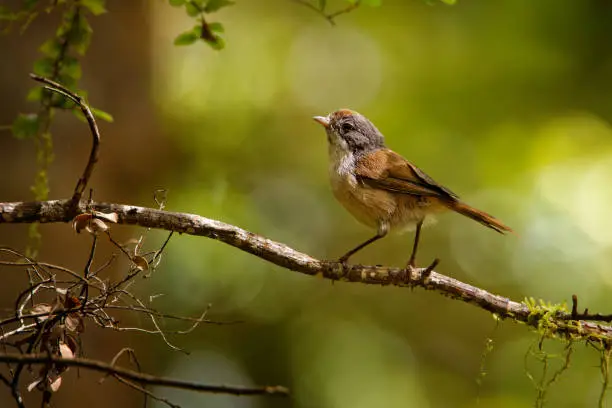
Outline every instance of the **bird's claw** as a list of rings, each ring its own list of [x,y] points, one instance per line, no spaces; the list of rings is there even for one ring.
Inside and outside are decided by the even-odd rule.
[[[349,271],[350,266],[349,266],[348,262],[348,258],[344,257],[340,257],[337,261],[334,261],[341,266],[340,267],[339,279],[334,279],[333,278],[332,283],[336,280],[342,279],[346,277]]]
[[[402,270],[398,276],[400,277],[401,281],[409,286],[413,287],[419,284],[425,284],[430,275],[433,270],[440,262],[439,258],[435,258],[432,263],[419,273],[417,273],[417,269],[413,262],[409,262],[406,267]],[[413,273],[417,274],[417,279],[413,279]]]

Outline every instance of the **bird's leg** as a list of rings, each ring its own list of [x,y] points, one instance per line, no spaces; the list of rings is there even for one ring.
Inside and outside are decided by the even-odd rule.
[[[420,220],[416,226],[415,237],[414,239],[412,252],[406,268],[408,282],[410,283],[412,279],[412,272],[416,265],[416,257],[420,236],[421,229],[423,224],[423,220]]]
[[[346,265],[347,262],[350,257],[365,247],[378,240],[382,238],[386,235],[386,233],[382,233],[379,231],[375,236],[367,240],[356,247],[349,251],[341,257],[339,258],[338,262],[343,263],[341,264]]]
[[[389,224],[384,221],[379,221],[378,225],[377,234],[373,237],[367,240],[361,244],[349,251],[345,254],[338,260],[343,266],[346,271],[347,262],[350,257],[365,247],[382,238],[386,236],[389,231]]]
[[[409,267],[414,268],[416,265],[416,255],[417,253],[420,236],[421,228],[422,228],[423,220],[422,220],[417,223],[416,228],[415,237],[414,239],[412,252],[409,260],[408,265]]]

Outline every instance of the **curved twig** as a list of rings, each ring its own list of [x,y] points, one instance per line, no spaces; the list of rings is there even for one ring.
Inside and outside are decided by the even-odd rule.
[[[78,105],[83,113],[88,123],[93,138],[92,146],[87,164],[82,175],[79,179],[73,193],[71,201],[73,205],[73,211],[75,211],[82,196],[91,177],[94,167],[98,160],[98,156],[100,140],[100,134],[94,117],[88,105],[84,102],[83,98],[60,84],[47,78],[34,74],[30,74],[31,78],[36,81],[45,84],[44,88],[62,95],[68,98]]]

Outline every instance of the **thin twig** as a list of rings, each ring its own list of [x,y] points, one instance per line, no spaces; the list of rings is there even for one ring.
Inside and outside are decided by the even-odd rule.
[[[79,367],[123,377],[141,384],[145,384],[203,392],[228,394],[233,395],[265,395],[286,396],[290,393],[287,388],[280,386],[242,387],[238,386],[220,385],[213,385],[156,376],[114,366],[100,361],[82,358],[63,358],[52,355],[38,354],[20,354],[12,353],[4,354],[0,353],[0,362],[5,362],[23,364],[58,364],[69,366]]]
[[[605,405],[606,395],[609,383],[609,376],[610,366],[609,368],[610,361],[610,357],[612,350],[609,345],[602,346],[600,361],[600,368],[602,376],[602,383],[601,390],[598,402],[598,407],[603,408]]]
[[[82,175],[79,179],[73,193],[71,201],[73,210],[76,210],[93,172],[94,167],[98,160],[98,156],[100,140],[100,135],[98,127],[94,117],[88,105],[84,102],[83,98],[62,85],[49,79],[32,73],[30,77],[36,81],[48,85],[43,88],[63,95],[71,100],[80,107],[88,123],[92,136],[92,146],[87,164]]]
[[[0,247],[0,252],[6,252],[19,257],[25,260],[25,262],[20,262],[0,261],[0,265],[9,266],[21,267],[25,266],[29,266],[40,269],[46,272],[50,275],[52,275],[44,268],[60,271],[69,275],[79,280],[84,283],[87,283],[87,281],[77,273],[69,269],[62,266],[43,262],[39,262],[35,260],[30,258],[23,254],[11,248],[5,247]],[[97,287],[97,289],[102,290],[101,288]],[[39,279],[44,279],[39,276]]]
[[[213,304],[208,304],[207,308],[204,311],[198,320],[194,321],[192,325],[188,329],[176,332],[179,334],[188,334],[190,333],[198,327],[201,322],[203,322],[212,305]]]
[[[328,20],[332,21],[337,17],[343,14],[349,13],[350,12],[358,8],[361,4],[361,0],[356,0],[355,2],[349,5],[343,9],[337,11],[333,13],[328,14],[327,17]]]
[[[175,404],[163,397],[157,395],[143,387],[139,385],[129,381],[118,375],[112,375],[116,380],[130,387],[135,390],[140,392],[144,394],[145,398],[149,397],[153,399],[161,402],[167,405],[172,408],[181,408],[180,405]],[[145,402],[146,405],[146,399]]]
[[[116,380],[132,388],[137,391],[141,392],[144,396],[144,407],[148,406],[147,405],[147,398],[150,397],[156,400],[164,403],[169,406],[173,408],[179,408],[181,407],[171,402],[167,399],[156,395],[144,387],[127,380],[122,377],[118,375],[112,375]],[[119,357],[126,353],[129,357],[129,361],[134,363],[138,372],[141,372],[141,367],[134,350],[130,348],[124,348],[119,351],[111,361],[111,365],[114,367]],[[104,381],[105,377],[102,377],[99,382],[102,383]]]
[[[315,6],[313,3],[308,0],[293,0],[295,3],[300,4],[306,7],[315,12],[325,19],[333,26],[335,25],[335,18],[343,14],[349,13],[359,7],[361,3],[361,0],[356,0],[355,3],[351,4],[344,8],[336,11],[332,13],[326,13],[324,6],[320,8]]]
[[[0,327],[12,323],[22,320],[27,319],[36,319],[42,317],[49,318],[53,316],[61,314],[65,315],[69,313],[82,311],[81,307],[77,307],[69,309],[64,309],[52,310],[48,312],[34,313],[30,314],[22,315],[18,317],[13,317],[5,319],[0,321]],[[2,340],[4,336],[0,336],[0,340]],[[11,337],[7,335],[6,338]]]
[[[228,325],[242,323],[244,322],[239,320],[229,321],[216,321],[205,318],[210,305],[206,309],[201,317],[194,317],[182,316],[164,313],[159,312],[153,309],[147,308],[143,308],[134,306],[110,305],[106,305],[104,309],[112,309],[125,310],[139,312],[147,314],[151,314],[155,316],[165,318],[190,322],[204,323],[218,325]],[[23,317],[30,317],[29,315]],[[0,321],[0,326],[2,323]]]

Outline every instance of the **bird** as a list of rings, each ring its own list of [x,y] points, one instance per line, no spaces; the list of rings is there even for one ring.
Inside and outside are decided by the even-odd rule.
[[[415,268],[417,251],[422,227],[425,220],[435,214],[447,210],[451,210],[467,217],[501,234],[514,231],[496,218],[461,201],[458,195],[435,181],[422,170],[394,151],[386,147],[383,134],[364,115],[349,109],[341,109],[324,116],[314,116],[313,119],[324,127],[327,134],[329,159],[329,177],[334,196],[359,222],[376,230],[376,234],[347,252],[337,260],[346,266],[349,258],[367,246],[386,236],[392,230],[404,230],[416,227],[411,256],[408,261],[407,268]]]

